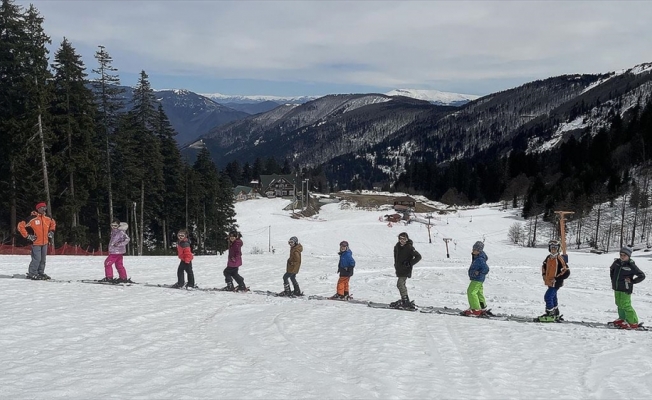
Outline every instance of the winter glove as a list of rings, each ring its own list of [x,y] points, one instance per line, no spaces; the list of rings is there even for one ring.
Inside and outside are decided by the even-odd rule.
[[[480,275],[480,271],[474,271],[474,276],[476,276],[476,277]]]
[[[31,234],[27,236],[26,239],[32,242],[34,242],[36,239],[36,235]]]
[[[52,239],[54,235],[54,231],[50,231],[48,234],[48,238],[51,239]]]

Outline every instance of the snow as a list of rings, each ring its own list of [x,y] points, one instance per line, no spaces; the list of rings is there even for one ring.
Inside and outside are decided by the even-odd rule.
[[[631,73],[636,75],[641,74],[652,71],[652,63],[644,63],[633,67],[630,71]]]
[[[436,90],[414,89],[396,89],[384,94],[388,96],[403,96],[445,105],[455,103],[472,101],[481,97],[476,95],[463,94],[448,92],[444,92]]]
[[[652,398],[652,332],[606,330],[560,324],[529,324],[378,309],[343,302],[277,298],[252,294],[174,290],[135,285],[131,287],[0,279],[0,397],[15,399],[89,398],[176,399],[241,398],[361,399],[452,398],[456,399],[557,398]],[[430,245],[425,224],[390,225],[378,219],[387,212],[340,208],[340,204],[324,204],[317,218],[293,219],[283,209],[289,201],[278,199],[260,199],[236,203],[237,216],[244,242],[242,275],[252,289],[280,291],[288,252],[287,238],[297,236],[304,247],[303,263],[297,278],[305,294],[332,295],[335,291],[338,242],[348,240],[357,263],[350,289],[356,298],[388,303],[398,298],[391,251],[399,232],[408,232],[423,258],[408,281],[410,296],[419,304],[466,308],[467,271],[472,243],[484,239],[491,269],[485,284],[485,295],[494,311],[536,316],[544,311],[540,265],[547,253],[544,248],[525,248],[508,244],[507,231],[519,218],[513,213],[490,205],[437,216]],[[607,269],[617,253],[599,255],[569,250],[571,276],[559,293],[560,309],[568,320],[610,321],[617,317]],[[46,273],[57,279],[97,279],[103,276],[103,257],[48,256]],[[178,258],[170,257],[125,257],[125,267],[135,282],[174,283]],[[193,264],[199,286],[222,287],[226,255],[196,257]],[[649,279],[636,286],[632,300],[642,322],[652,319],[652,283]],[[29,256],[0,256],[0,274],[26,273]],[[634,258],[644,271],[650,271],[650,253],[634,252]],[[452,237],[447,259],[443,237]],[[548,229],[540,228],[540,242],[546,242]]]
[[[199,95],[221,102],[246,103],[254,103],[268,101],[297,103],[295,102],[304,103],[316,99],[323,96],[284,96],[262,95],[230,95],[218,93],[203,93]]]

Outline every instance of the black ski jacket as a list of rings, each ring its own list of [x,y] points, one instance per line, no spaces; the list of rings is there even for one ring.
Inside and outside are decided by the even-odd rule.
[[[400,242],[395,245],[394,250],[394,256],[396,275],[398,277],[411,277],[413,266],[421,260],[421,255],[414,249],[412,240],[408,239],[405,245],[401,245]]]
[[[613,290],[631,294],[633,290],[633,285],[639,283],[645,279],[645,275],[635,264],[633,260],[623,261],[619,258],[613,262],[610,268],[610,273]]]

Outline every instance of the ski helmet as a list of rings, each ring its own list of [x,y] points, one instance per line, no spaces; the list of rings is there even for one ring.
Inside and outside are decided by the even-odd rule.
[[[551,253],[555,253],[559,251],[560,247],[560,245],[559,241],[555,240],[550,240],[548,244],[548,248],[550,253]],[[556,251],[554,252],[552,250],[553,247],[557,248],[556,249]]]

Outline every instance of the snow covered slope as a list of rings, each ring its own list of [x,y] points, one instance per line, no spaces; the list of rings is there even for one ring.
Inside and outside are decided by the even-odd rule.
[[[561,324],[527,324],[379,309],[342,302],[276,298],[259,295],[176,290],[138,286],[126,287],[0,279],[0,398],[35,399],[69,398],[208,399],[222,398],[383,399],[447,398],[451,399],[652,398],[652,333],[604,330]],[[547,250],[523,248],[507,244],[507,230],[518,218],[491,205],[436,217],[431,245],[424,224],[389,225],[377,219],[389,212],[341,209],[339,204],[326,204],[316,219],[294,220],[282,208],[289,203],[278,198],[241,202],[235,206],[244,241],[242,274],[251,289],[280,291],[288,252],[287,238],[297,236],[304,247],[302,266],[297,278],[305,294],[331,295],[335,292],[338,242],[348,240],[357,264],[350,286],[355,298],[386,302],[398,299],[391,252],[400,231],[408,232],[423,257],[408,284],[411,298],[419,305],[466,307],[467,271],[472,243],[484,239],[491,270],[485,283],[485,295],[495,311],[535,316],[544,311],[540,266]],[[617,317],[607,270],[616,253],[597,255],[570,251],[571,277],[559,292],[560,308],[567,319],[606,321]],[[126,257],[125,265],[134,282],[174,283],[178,261],[177,257]],[[97,279],[103,276],[103,257],[49,256],[46,272],[58,279]],[[198,256],[192,261],[199,286],[222,287],[226,256]],[[640,318],[652,324],[652,279],[637,285],[632,300]],[[0,256],[0,274],[25,273],[30,258],[26,256]],[[634,258],[644,271],[651,271],[649,253],[634,252]],[[451,237],[450,258],[446,258],[443,237]]]
[[[481,96],[438,91],[439,90],[407,89],[396,89],[384,94],[391,96],[403,96],[431,102],[431,103],[439,105],[451,105],[458,106],[477,99]]]

